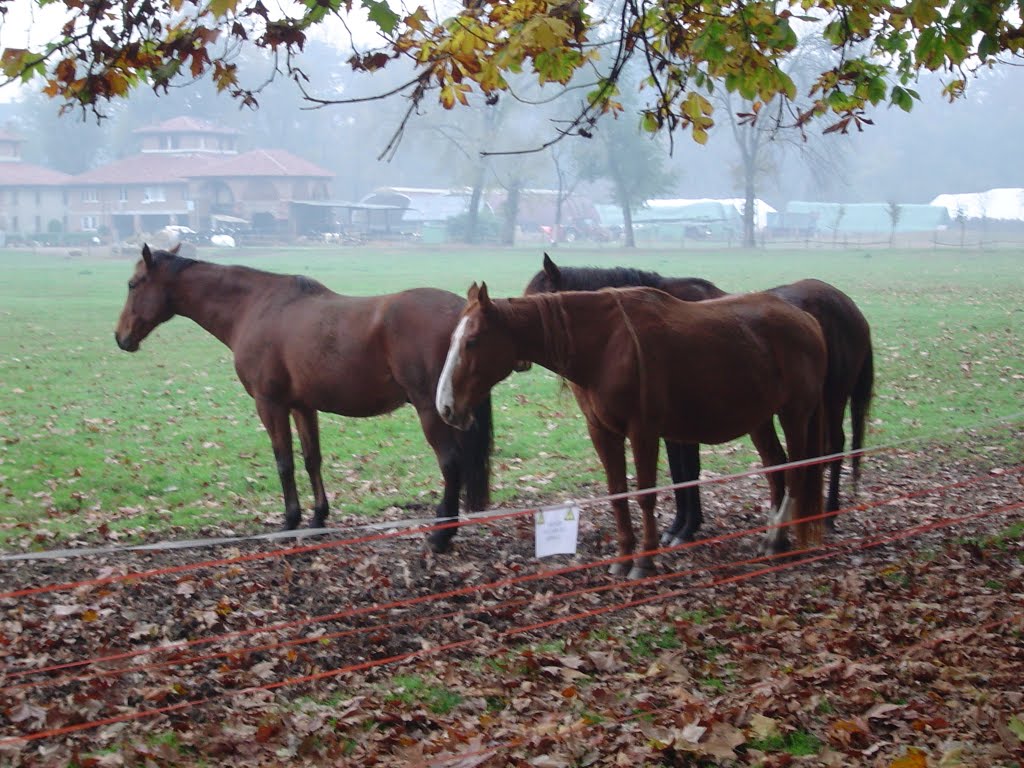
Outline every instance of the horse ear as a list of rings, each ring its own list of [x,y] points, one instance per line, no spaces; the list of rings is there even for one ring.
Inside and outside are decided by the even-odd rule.
[[[482,309],[486,311],[493,306],[488,293],[486,282],[482,282],[479,288],[476,298]]]
[[[548,275],[549,279],[556,284],[560,282],[560,270],[547,253],[544,253],[543,268],[544,272]]]
[[[147,268],[148,269],[152,267],[153,263],[152,255],[149,247],[147,243],[144,243],[142,251],[142,257]]]
[[[179,251],[181,246],[181,242],[177,242],[172,248],[170,248],[168,252],[174,255],[177,255]]]
[[[479,290],[478,284],[474,281],[468,289],[467,294],[467,301],[470,303],[476,301]]]

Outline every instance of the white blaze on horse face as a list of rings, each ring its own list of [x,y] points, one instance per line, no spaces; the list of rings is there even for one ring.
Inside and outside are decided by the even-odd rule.
[[[447,421],[452,416],[454,407],[453,372],[460,362],[460,348],[467,324],[469,318],[463,317],[458,324],[453,332],[448,353],[438,382],[435,400],[435,404],[438,414]]]

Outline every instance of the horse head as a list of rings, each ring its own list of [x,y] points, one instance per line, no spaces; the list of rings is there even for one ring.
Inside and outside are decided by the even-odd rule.
[[[559,268],[545,251],[541,271],[535,274],[524,290],[524,297],[540,293],[553,293],[562,290],[562,276]],[[532,369],[532,363],[528,361],[517,361],[514,368],[515,372],[524,372]]]
[[[498,309],[491,300],[485,282],[478,286],[475,282],[468,291],[468,302],[452,335],[449,349],[436,391],[435,404],[439,415],[449,424],[460,429],[467,429],[472,422],[472,410],[487,394],[493,386],[511,373],[516,368],[515,342]]]
[[[180,244],[166,251],[151,252],[148,244],[144,244],[141,259],[137,262],[134,273],[128,283],[128,295],[115,331],[115,340],[122,350],[133,352],[137,350],[142,340],[157,326],[174,316],[169,282],[172,270],[168,269],[167,262],[176,257]]]
[[[524,295],[556,292],[563,290],[561,270],[545,251],[541,272],[537,272],[525,288]]]

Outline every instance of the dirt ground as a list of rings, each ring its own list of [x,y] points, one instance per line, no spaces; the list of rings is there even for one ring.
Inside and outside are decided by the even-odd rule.
[[[856,508],[841,515],[823,550],[756,563],[758,536],[727,536],[765,523],[764,478],[704,488],[705,522],[698,544],[659,556],[659,576],[631,584],[587,564],[614,555],[614,525],[605,508],[583,511],[578,555],[535,560],[530,517],[464,526],[451,554],[431,555],[419,535],[264,557],[287,543],[241,542],[227,547],[4,564],[2,591],[113,577],[113,581],[0,600],[0,766],[434,765],[549,766],[1005,766],[1024,766],[1024,474],[1019,451],[980,447],[972,454],[932,445],[927,451],[890,453],[869,458]],[[360,521],[336,519],[339,537]],[[161,574],[125,579],[120,575],[152,570]],[[553,500],[523,495],[523,506]]]

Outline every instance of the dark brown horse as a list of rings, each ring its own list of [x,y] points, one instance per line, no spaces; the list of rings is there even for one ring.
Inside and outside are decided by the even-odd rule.
[[[460,489],[465,488],[467,507],[477,511],[488,506],[490,456],[492,441],[490,399],[479,401],[472,430],[464,433],[445,424],[434,410],[435,390],[451,336],[466,301],[454,293],[425,287],[383,296],[345,297],[306,277],[275,274],[244,267],[213,264],[177,256],[177,250],[152,252],[146,245],[128,286],[128,297],[114,336],[120,348],[133,353],[154,328],[178,314],[190,318],[232,350],[238,378],[256,403],[257,412],[269,434],[284,495],[286,530],[298,527],[302,516],[295,482],[290,415],[295,423],[315,498],[311,527],[323,526],[329,510],[322,480],[318,410],[357,418],[386,414],[409,402],[416,408],[425,437],[435,452],[445,482],[437,517],[458,517]],[[434,550],[445,551],[457,528],[434,531],[429,540]]]
[[[456,328],[437,390],[437,410],[447,422],[464,429],[472,423],[472,409],[521,361],[535,362],[568,380],[585,417],[592,441],[605,469],[610,494],[627,491],[624,441],[630,440],[639,490],[655,486],[660,438],[688,444],[725,442],[751,432],[777,444],[772,415],[779,417],[793,461],[822,455],[821,393],[826,369],[826,351],[821,329],[813,318],[773,295],[760,293],[693,303],[680,301],[660,290],[641,288],[547,294],[491,301],[485,286],[472,286],[468,304]],[[776,522],[821,514],[822,470],[819,465],[786,470],[785,494],[773,516]],[[613,500],[620,556],[634,555],[636,545],[626,499]],[[652,492],[638,498],[644,517],[643,553],[655,549],[658,542],[654,516],[655,496]],[[632,560],[631,579],[653,572],[652,556],[642,553]],[[820,537],[820,524],[799,522],[797,534],[802,545]],[[770,552],[784,548],[784,529],[774,529],[765,543]],[[618,563],[612,573],[621,574],[627,569]]]
[[[863,314],[849,296],[824,281],[808,279],[770,289],[766,291],[813,315],[822,327],[828,351],[828,363],[824,389],[825,449],[827,454],[842,453],[845,447],[844,418],[847,402],[850,406],[853,450],[862,449],[873,386],[873,357],[870,328]],[[655,272],[626,268],[559,267],[545,254],[542,268],[527,285],[525,295],[568,290],[596,290],[607,287],[646,286],[657,288],[685,301],[701,301],[727,296],[726,292],[707,280],[693,277],[677,278],[665,277]],[[663,543],[690,541],[702,523],[699,488],[691,487],[675,490],[677,516],[663,539]],[[681,445],[665,441],[672,482],[679,483],[698,479],[700,471],[699,446]],[[839,509],[839,487],[842,459],[830,463],[829,485],[825,509],[830,512]],[[858,454],[851,459],[854,494],[860,477],[860,458]],[[773,499],[780,493],[780,477],[772,481]]]

